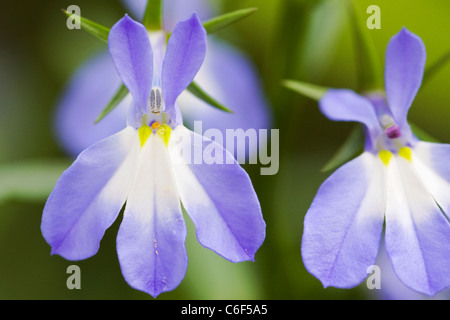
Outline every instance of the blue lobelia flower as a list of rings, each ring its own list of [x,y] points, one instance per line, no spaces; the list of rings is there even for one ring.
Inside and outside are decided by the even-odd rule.
[[[60,178],[45,205],[41,227],[43,235],[52,248],[52,254],[58,254],[69,260],[86,259],[96,254],[105,230],[114,222],[126,201],[123,217],[117,237],[117,250],[122,273],[130,286],[148,293],[155,297],[162,292],[173,290],[183,279],[187,266],[187,256],[185,246],[186,228],[181,209],[180,200],[194,223],[199,243],[232,262],[252,260],[265,238],[265,225],[258,200],[248,175],[228,152],[210,140],[186,129],[182,124],[176,100],[180,93],[189,85],[203,62],[206,48],[206,32],[195,14],[190,18],[177,24],[164,51],[165,35],[161,33],[148,35],[144,26],[126,16],[114,25],[109,34],[109,50],[116,69],[132,96],[132,102],[128,115],[128,124],[126,128],[84,150]],[[216,153],[223,153],[224,163],[213,163],[207,159],[198,164],[187,161],[187,154],[195,156],[212,145]]]
[[[385,94],[380,92],[361,96],[350,90],[328,90],[319,102],[321,111],[331,120],[356,121],[364,124],[366,135],[365,152],[341,167],[322,184],[305,217],[302,244],[302,257],[307,270],[321,281],[323,285],[344,288],[356,287],[367,275],[368,267],[375,264],[384,222],[386,250],[398,278],[407,286],[421,293],[432,295],[450,285],[450,225],[449,221],[450,207],[450,168],[448,164],[450,153],[450,145],[424,142],[418,140],[413,134],[407,121],[407,113],[421,84],[426,58],[425,48],[420,38],[404,28],[392,38],[387,48],[385,63]]]
[[[216,128],[221,130],[242,128],[244,130],[270,128],[270,111],[256,69],[248,58],[241,51],[218,39],[210,36],[208,38],[206,58],[195,79],[196,83],[215,99],[231,109],[234,113],[228,113],[215,109],[186,91],[180,94],[178,101],[185,124],[192,126],[194,120],[201,120],[203,129]],[[58,139],[65,150],[74,156],[90,145],[126,127],[126,115],[131,97],[126,98],[105,118],[95,125],[95,120],[119,87],[121,80],[117,75],[107,51],[96,54],[82,65],[71,79],[58,104],[56,112],[55,123]],[[205,0],[164,0],[164,31],[171,32],[176,22],[187,18],[195,11],[201,20],[213,17],[214,11],[209,2]],[[143,15],[147,1],[143,0],[124,0],[122,1],[136,16]]]

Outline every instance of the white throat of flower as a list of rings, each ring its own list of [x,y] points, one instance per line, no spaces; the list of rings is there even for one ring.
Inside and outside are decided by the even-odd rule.
[[[386,166],[388,165],[393,155],[392,151],[393,152],[404,158],[409,161],[411,161],[412,155],[410,147],[408,147],[402,136],[401,130],[391,115],[387,114],[383,114],[379,119],[379,123],[383,129],[384,133],[378,142],[379,157]]]

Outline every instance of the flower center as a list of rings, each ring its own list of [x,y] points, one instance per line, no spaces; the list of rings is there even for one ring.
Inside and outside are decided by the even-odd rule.
[[[142,116],[142,125],[150,126],[154,125],[159,127],[151,128],[155,131],[158,128],[163,124],[169,124],[170,119],[169,115],[165,111],[165,106],[162,94],[161,88],[158,86],[153,86],[150,92],[150,96],[148,102],[148,112]]]
[[[150,126],[146,125],[142,125],[138,130],[139,140],[140,138],[140,144],[141,148],[143,147],[150,136],[152,134],[157,134],[163,141],[166,146],[168,146],[169,141],[171,132],[173,130],[166,124],[162,124],[157,121],[153,121]]]
[[[400,137],[401,136],[401,132],[399,127],[395,123],[393,118],[389,115],[386,114],[381,117],[380,122],[381,125],[386,135],[389,139],[395,139]]]

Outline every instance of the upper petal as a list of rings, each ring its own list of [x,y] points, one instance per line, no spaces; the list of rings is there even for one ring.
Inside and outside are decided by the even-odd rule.
[[[375,264],[383,226],[384,209],[385,173],[382,162],[371,153],[366,152],[357,158],[342,166],[327,179],[321,186],[312,204],[305,217],[302,244],[302,253],[303,261],[307,270],[320,280],[325,287],[330,286],[346,288],[357,286],[366,276],[368,267]]]
[[[355,121],[363,124],[370,129],[378,125],[377,117],[373,106],[368,99],[355,93],[351,90],[343,89],[329,89],[319,102],[319,107],[323,114],[332,120],[339,121]]]
[[[380,133],[380,127],[374,107],[368,99],[355,93],[351,90],[341,89],[329,89],[319,102],[320,111],[331,120],[340,121],[354,121],[362,123],[366,126],[368,134],[368,140],[373,146],[376,139]]]
[[[404,28],[391,39],[386,50],[385,69],[385,87],[388,103],[395,120],[400,126],[406,121],[407,113],[420,87],[423,76],[426,58],[425,46],[420,38]]]
[[[130,286],[150,294],[154,297],[163,292],[172,290],[177,287],[184,277],[187,266],[187,255],[185,247],[186,229],[181,209],[180,202],[171,168],[167,149],[162,139],[155,134],[151,134],[143,148],[140,157],[136,179],[128,197],[123,219],[119,229],[117,240],[117,250],[123,276]]]
[[[394,157],[389,166],[389,176],[386,207],[386,248],[396,273],[400,280],[406,285],[412,289],[431,296],[450,286],[450,276],[448,269],[450,262],[450,223],[421,179],[414,165],[416,155],[413,153],[408,159],[401,157]]]
[[[175,28],[168,42],[165,56],[162,68],[162,93],[166,108],[170,114],[174,106],[176,100],[181,93],[193,80],[203,62],[206,52],[206,31],[197,17],[194,13],[189,19],[179,22]]]
[[[135,102],[133,105],[135,112],[139,117],[148,112],[148,102],[152,86],[153,74],[153,55],[151,46],[147,31],[144,26],[126,15],[111,28],[108,39],[109,51],[117,71],[122,80],[129,90]]]
[[[128,127],[116,134],[103,140],[82,152],[72,165],[61,176],[46,203],[43,214],[41,228],[44,237],[51,246],[53,254],[58,254],[69,260],[78,260],[87,258],[95,254],[98,250],[100,241],[105,231],[115,220],[125,202],[135,170],[135,162],[139,144],[133,141],[137,140],[136,131],[132,128]]]
[[[265,236],[265,223],[263,219],[258,199],[248,175],[239,165],[229,152],[216,143],[189,130],[180,125],[173,133],[170,143],[170,151],[178,189],[182,203],[195,225],[198,239],[203,246],[209,248],[230,261],[237,262],[248,260],[253,260],[256,252],[263,243]],[[215,155],[221,154],[223,162],[219,163],[213,163],[205,150],[207,148],[214,148]],[[204,157],[199,161],[198,157]]]

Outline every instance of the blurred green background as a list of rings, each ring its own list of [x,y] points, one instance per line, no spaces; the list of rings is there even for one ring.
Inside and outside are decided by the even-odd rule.
[[[320,170],[339,148],[353,127],[351,123],[340,123],[327,120],[318,110],[317,103],[281,86],[282,79],[294,79],[331,87],[357,89],[357,71],[355,64],[354,43],[344,0],[211,0],[224,12],[250,7],[259,7],[258,13],[217,34],[244,51],[255,61],[274,114],[273,128],[280,128],[280,170],[276,176],[259,176],[259,165],[244,165],[251,176],[260,199],[267,228],[266,240],[256,255],[256,262],[232,264],[199,245],[191,222],[187,218],[188,232],[187,245],[189,264],[185,279],[175,291],[161,294],[157,299],[376,299],[381,297],[366,288],[365,283],[354,289],[323,288],[319,281],[305,270],[300,255],[303,218],[319,186],[330,173]],[[66,19],[60,10],[72,4],[80,6],[82,15],[110,27],[126,12],[120,1],[102,0],[40,1],[0,1],[0,174],[12,181],[0,182],[6,196],[0,196],[0,299],[153,299],[148,295],[133,289],[122,278],[115,248],[115,240],[120,220],[107,231],[97,255],[85,261],[69,262],[58,256],[50,256],[50,248],[41,235],[40,226],[42,211],[48,191],[40,185],[53,186],[58,176],[37,172],[33,169],[37,160],[51,168],[68,166],[71,161],[58,145],[53,126],[55,104],[70,76],[86,58],[107,45],[83,31],[66,29]],[[375,42],[382,66],[388,40],[404,26],[421,37],[427,49],[427,63],[433,63],[450,49],[450,2],[446,0],[425,1],[397,0],[372,1],[358,0],[356,6],[361,25]],[[409,119],[440,141],[449,144],[450,102],[450,65],[445,65],[419,93],[409,115]],[[73,263],[81,267],[81,290],[68,290],[66,286],[66,268]],[[366,8],[374,3],[381,8],[381,30],[367,30],[366,25]],[[20,187],[27,183],[28,194],[23,195],[13,192],[14,185]],[[20,173],[32,176],[37,185],[20,179]]]

